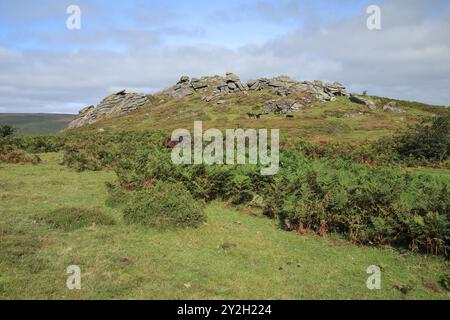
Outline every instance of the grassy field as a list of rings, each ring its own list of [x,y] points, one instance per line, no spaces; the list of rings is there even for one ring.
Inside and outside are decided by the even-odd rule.
[[[37,166],[0,164],[0,299],[79,299],[123,298],[140,299],[450,299],[450,294],[438,285],[439,278],[448,271],[448,264],[441,258],[399,252],[395,250],[354,246],[336,237],[301,236],[279,230],[273,220],[231,209],[221,202],[207,205],[208,223],[196,230],[157,231],[124,224],[120,211],[105,206],[106,192],[105,182],[116,180],[112,172],[76,172],[59,165],[61,154],[42,154],[43,162]],[[111,226],[93,225],[69,232],[53,228],[41,219],[48,212],[63,207],[99,208],[117,222]],[[382,267],[382,289],[370,291],[366,287],[366,270],[371,264]],[[82,289],[71,291],[66,288],[66,268],[70,265],[79,265],[82,273]],[[394,286],[411,286],[411,290],[405,295]]]
[[[74,119],[75,115],[61,114],[0,114],[0,125],[10,125],[18,129],[18,134],[31,135],[44,135],[55,134],[66,128],[70,121]]]

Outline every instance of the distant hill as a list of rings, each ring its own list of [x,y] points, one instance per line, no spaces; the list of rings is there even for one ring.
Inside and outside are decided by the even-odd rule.
[[[68,124],[75,118],[75,115],[65,114],[26,114],[0,113],[0,125],[11,125],[18,129],[19,134],[30,135],[40,135],[55,134],[64,129],[67,128]]]

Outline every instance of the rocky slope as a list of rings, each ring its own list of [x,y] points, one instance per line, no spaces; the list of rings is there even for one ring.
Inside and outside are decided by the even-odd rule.
[[[375,104],[368,98],[349,94],[341,83],[324,83],[320,81],[297,81],[285,76],[270,78],[263,78],[242,82],[238,76],[232,73],[228,73],[224,76],[209,76],[191,79],[187,76],[182,76],[177,84],[153,95],[155,96],[167,96],[173,99],[182,99],[196,95],[200,96],[203,101],[220,104],[225,96],[236,94],[247,95],[252,91],[269,90],[279,98],[266,101],[265,105],[260,112],[284,114],[290,112],[297,112],[314,104],[334,101],[338,97],[348,97],[352,102],[364,105],[370,109],[375,109]],[[89,106],[81,110],[76,118],[69,125],[69,129],[77,128],[94,123],[102,119],[120,116],[139,109],[150,102],[151,95],[134,93],[122,91],[107,97],[96,106]],[[388,111],[399,112],[403,111],[392,105],[384,107]]]
[[[122,91],[104,98],[95,108],[94,105],[86,107],[79,111],[78,116],[69,124],[68,128],[71,129],[81,127],[95,122],[103,118],[107,118],[115,116],[120,116],[139,109],[149,101],[150,95],[134,93],[127,93],[126,91]]]

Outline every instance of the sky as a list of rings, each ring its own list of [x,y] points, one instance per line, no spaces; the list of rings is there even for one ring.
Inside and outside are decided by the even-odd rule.
[[[201,0],[108,1],[104,0],[0,0],[0,112],[20,112],[77,113],[80,108],[97,103],[107,95],[125,89],[138,92],[153,93],[175,84],[182,75],[196,77],[234,72],[244,80],[282,75],[287,75],[298,80],[319,80],[344,83],[349,91],[359,93],[367,90],[369,94],[450,106],[450,0],[229,0],[225,1]],[[367,7],[374,4],[380,8],[380,30],[369,30],[367,26]],[[80,29],[67,29],[67,7],[77,5],[81,10]]]

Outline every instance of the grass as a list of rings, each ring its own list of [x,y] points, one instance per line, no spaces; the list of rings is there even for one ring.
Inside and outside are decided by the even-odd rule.
[[[402,253],[389,249],[362,247],[351,245],[336,237],[322,238],[315,236],[303,236],[278,230],[273,220],[240,212],[219,202],[207,205],[208,222],[197,229],[158,231],[124,223],[120,210],[104,206],[107,195],[105,183],[116,180],[112,172],[87,172],[79,173],[58,165],[61,155],[56,154],[41,155],[43,162],[37,166],[21,165],[0,165],[0,299],[99,299],[103,298],[160,299],[450,299],[449,293],[439,286],[438,281],[448,270],[448,264],[441,258]],[[115,225],[88,224],[75,230],[56,229],[37,218],[62,207],[95,208],[116,221]],[[82,290],[69,291],[66,287],[66,267],[74,264],[80,266],[82,274]],[[366,289],[366,269],[370,264],[382,267],[382,289],[373,291]],[[413,287],[406,295],[395,289],[395,285]]]
[[[115,223],[114,219],[109,216],[104,214],[101,210],[94,208],[76,208],[73,207],[69,208],[60,208],[53,211],[49,212],[42,216],[42,220],[52,226],[52,227],[61,229],[65,231],[72,231],[83,228],[88,226],[97,225],[114,225]]]

